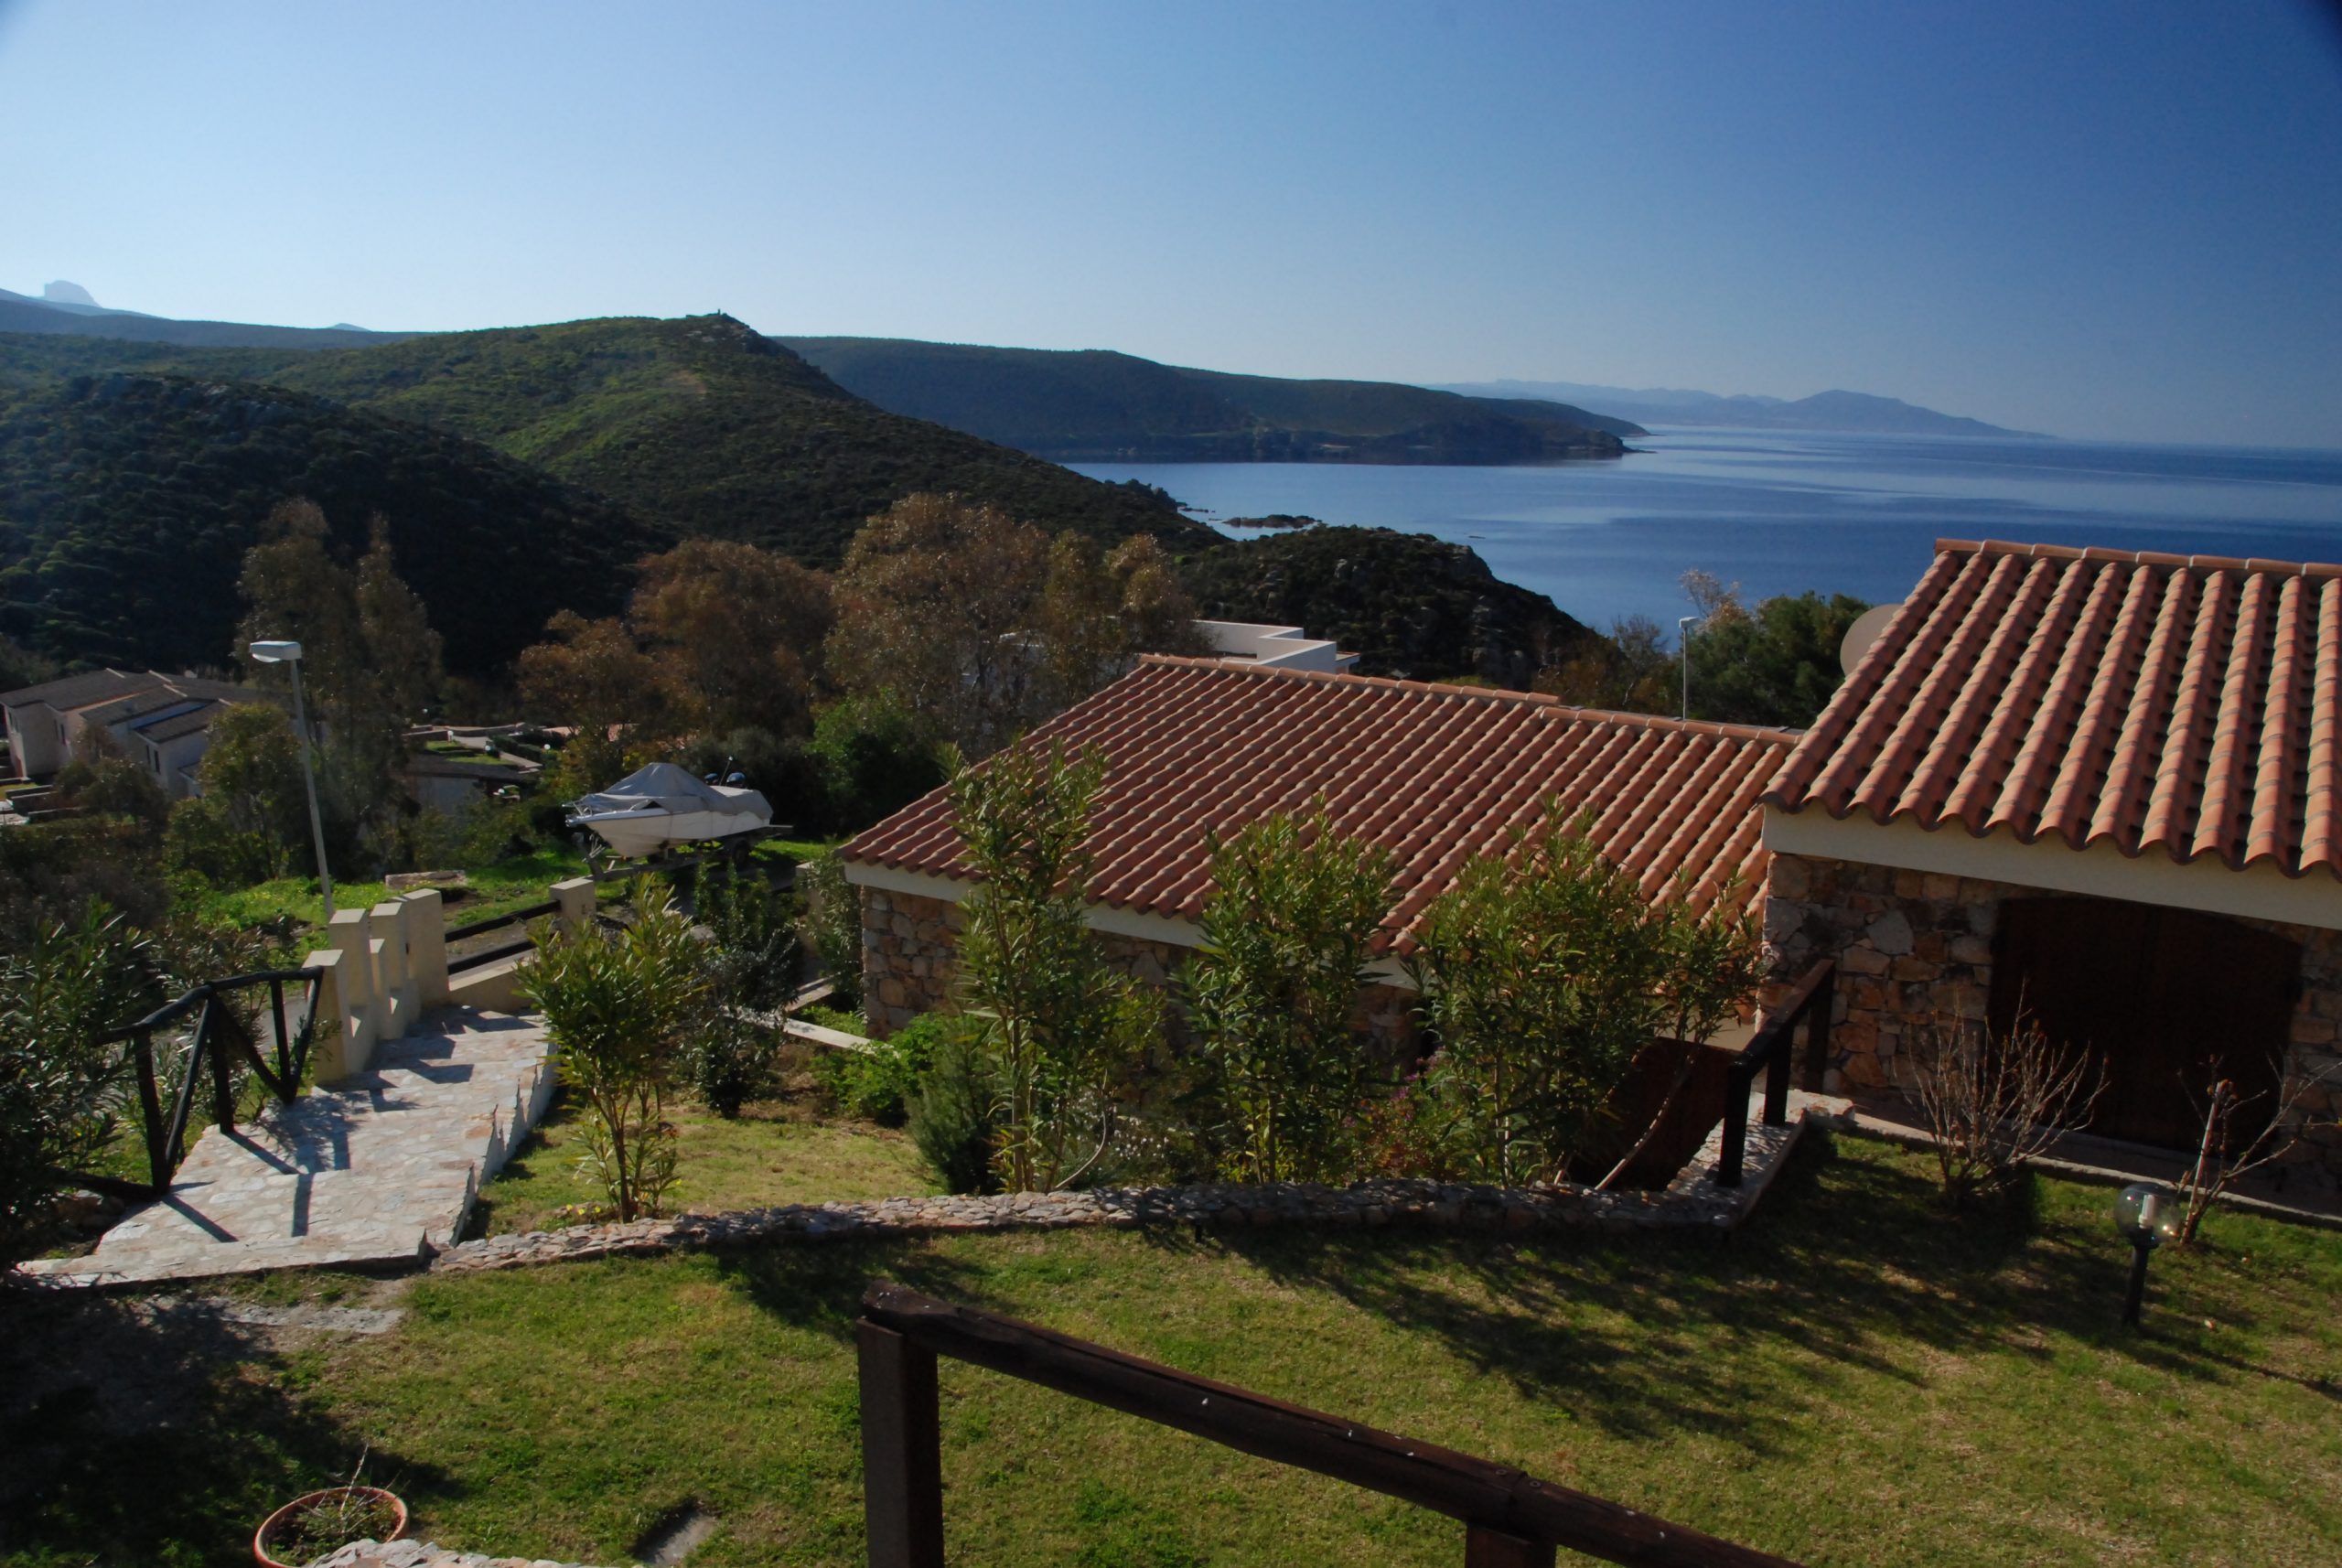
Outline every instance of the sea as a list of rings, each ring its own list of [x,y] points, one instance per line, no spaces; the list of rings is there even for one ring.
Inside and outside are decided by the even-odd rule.
[[[1676,428],[1631,440],[1636,450],[1621,459],[1517,467],[1431,467],[1327,464],[1076,464],[1080,472],[1108,480],[1139,479],[1166,489],[1206,522],[1280,512],[1433,534],[1476,549],[1498,576],[1549,595],[1564,611],[1600,629],[1627,616],[1650,617],[1670,633],[1691,607],[1681,585],[1686,571],[1704,570],[1754,599],[1810,589],[1884,603],[1903,596],[1927,567],[1938,538],[1983,539],[2300,561],[2342,561],[2342,451]]]

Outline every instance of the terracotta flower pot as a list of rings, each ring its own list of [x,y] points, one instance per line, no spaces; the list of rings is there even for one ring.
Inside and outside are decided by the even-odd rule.
[[[325,1488],[296,1498],[273,1512],[255,1532],[252,1541],[252,1554],[262,1568],[297,1568],[349,1542],[339,1541],[306,1555],[283,1560],[273,1553],[288,1523],[296,1517],[345,1498],[355,1498],[387,1504],[396,1521],[387,1532],[372,1538],[385,1542],[402,1538],[409,1524],[409,1511],[398,1496],[380,1487],[360,1486]]]

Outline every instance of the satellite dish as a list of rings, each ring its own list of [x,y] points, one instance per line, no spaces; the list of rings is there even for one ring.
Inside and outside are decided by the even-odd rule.
[[[1840,650],[1842,669],[1845,674],[1851,675],[1862,659],[1902,607],[1898,601],[1875,606],[1863,613],[1849,628],[1842,639]]]

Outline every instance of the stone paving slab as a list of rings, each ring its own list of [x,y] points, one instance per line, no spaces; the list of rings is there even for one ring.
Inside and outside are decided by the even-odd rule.
[[[546,1107],[553,1079],[541,1020],[468,1008],[448,1008],[425,1018],[406,1037],[380,1044],[370,1070],[318,1089],[231,1133],[208,1128],[183,1165],[167,1198],[134,1208],[104,1234],[92,1255],[24,1265],[59,1283],[101,1284],[193,1278],[294,1267],[415,1265],[456,1243],[481,1183],[500,1166]]]

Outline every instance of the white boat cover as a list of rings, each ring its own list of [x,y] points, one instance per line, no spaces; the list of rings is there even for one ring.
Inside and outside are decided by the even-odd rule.
[[[573,813],[581,819],[622,812],[656,811],[677,815],[704,812],[756,817],[760,822],[770,821],[770,807],[763,796],[753,789],[715,788],[671,763],[651,763],[600,791],[582,797],[572,805]]]

